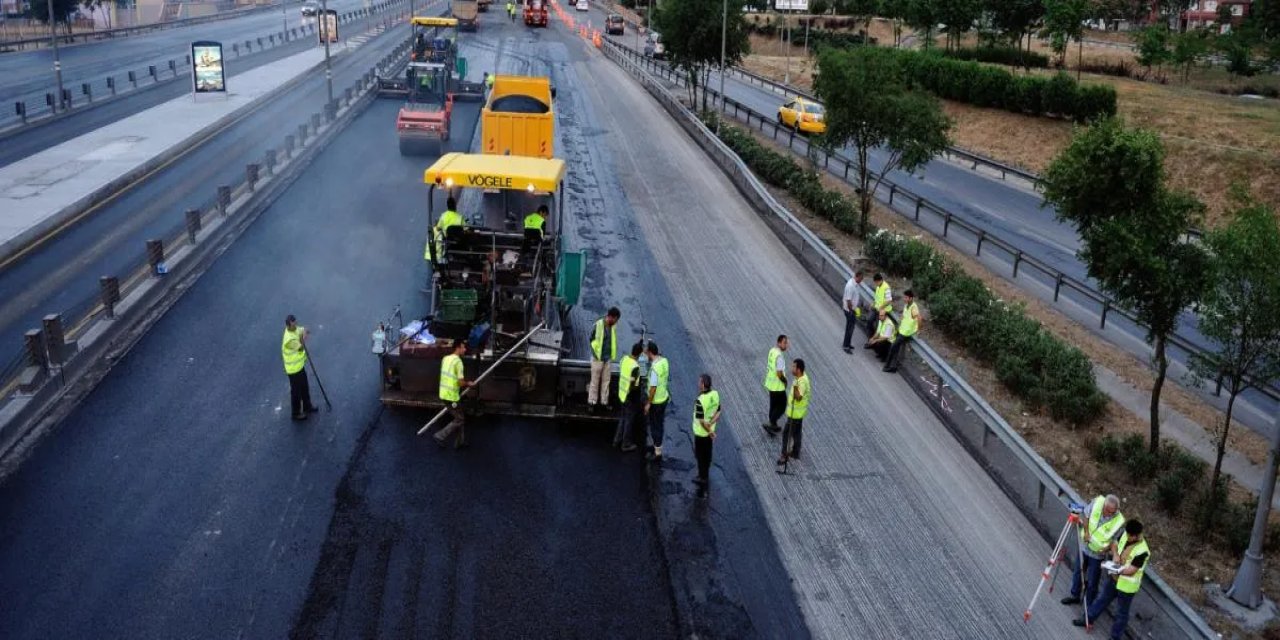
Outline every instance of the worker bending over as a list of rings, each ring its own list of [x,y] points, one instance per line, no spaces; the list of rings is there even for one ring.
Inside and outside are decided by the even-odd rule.
[[[1144,536],[1142,523],[1136,519],[1125,522],[1124,532],[1119,541],[1111,546],[1111,560],[1122,567],[1117,573],[1107,576],[1098,599],[1089,605],[1087,619],[1090,627],[1115,599],[1117,606],[1110,634],[1111,640],[1121,640],[1125,634],[1133,600],[1141,586],[1145,569],[1150,564],[1150,552]],[[1086,626],[1086,619],[1077,619],[1072,622],[1076,626]]]
[[[784,355],[789,346],[789,338],[784,334],[777,337],[776,346],[770,349],[767,355],[766,369],[763,382],[764,387],[769,395],[768,421],[762,424],[762,428],[772,437],[776,436],[781,430],[777,423],[784,413],[787,402],[786,391],[787,387],[786,366]]]
[[[590,413],[597,413],[600,407],[609,405],[609,389],[611,381],[611,364],[617,357],[616,325],[620,317],[620,310],[612,306],[604,317],[597,320],[593,328],[590,340],[592,359],[590,365],[590,377],[588,391],[588,404]]]
[[[1084,557],[1078,559],[1073,574],[1069,595],[1061,600],[1062,604],[1068,605],[1079,604],[1083,595],[1086,608],[1095,601],[1099,588],[1099,580],[1102,562],[1108,557],[1112,544],[1120,539],[1125,520],[1119,509],[1119,498],[1114,495],[1098,495],[1084,512],[1078,524],[1078,533]]]
[[[896,326],[890,316],[883,310],[878,312],[878,322],[876,332],[866,344],[865,348],[873,349],[878,360],[886,362],[896,338]]]
[[[305,368],[307,357],[305,342],[309,334],[305,327],[299,326],[294,315],[290,314],[285,321],[285,327],[282,339],[282,354],[285,372],[289,380],[291,416],[295,420],[306,420],[308,412],[315,413],[320,410],[310,401],[309,384]]]
[[[467,447],[465,436],[465,415],[460,405],[461,397],[461,390],[474,384],[465,378],[463,357],[468,347],[464,340],[459,340],[454,343],[453,352],[445,357],[442,361],[439,386],[439,399],[446,404],[452,419],[447,425],[435,434],[434,439],[441,448],[446,446],[448,438],[456,431],[455,450]]]
[[[903,351],[907,343],[911,342],[923,322],[917,305],[914,301],[914,295],[912,290],[906,290],[904,294],[904,306],[901,320],[898,326],[896,338],[891,348],[883,371],[891,373],[896,372],[901,362]]]
[[[698,497],[707,497],[709,485],[709,471],[712,460],[713,446],[718,422],[721,416],[721,407],[718,392],[712,389],[712,381],[710,375],[705,373],[699,376],[699,393],[695,401],[693,427],[694,441],[694,449],[698,472],[694,482],[699,485]]]
[[[643,345],[639,341],[633,345],[630,354],[624,354],[619,365],[618,397],[621,407],[620,415],[613,442],[613,447],[620,447],[623,452],[631,452],[638,448],[634,441],[633,431],[640,418],[644,399],[640,392],[642,388],[639,359],[643,352]]]
[[[646,347],[650,364],[649,393],[644,408],[649,433],[653,448],[646,456],[649,461],[660,462],[662,458],[665,414],[669,397],[668,387],[670,375],[668,358],[661,357],[657,343],[651,340]]]
[[[793,379],[791,390],[788,395],[786,414],[787,419],[783,433],[781,455],[777,462],[778,466],[784,466],[792,459],[799,460],[802,440],[803,419],[806,416],[811,394],[811,383],[805,372],[805,361],[798,358],[793,361],[792,375]]]

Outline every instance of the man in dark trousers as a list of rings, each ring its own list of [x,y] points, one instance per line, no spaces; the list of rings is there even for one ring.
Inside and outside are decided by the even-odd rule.
[[[614,447],[620,447],[623,452],[630,452],[637,449],[634,432],[636,425],[640,423],[644,398],[641,392],[643,388],[641,384],[639,359],[644,349],[642,343],[638,342],[633,345],[630,354],[624,354],[619,364],[618,396],[621,406],[620,418],[616,428],[613,443]]]
[[[914,301],[914,295],[912,290],[908,290],[903,293],[904,306],[900,322],[898,325],[896,338],[891,348],[883,371],[893,373],[897,371],[902,359],[903,350],[908,343],[914,340],[914,336],[922,325],[922,320],[917,305]]]
[[[295,315],[289,314],[285,321],[285,328],[282,339],[282,354],[285,372],[288,377],[290,389],[292,420],[306,420],[308,412],[314,413],[320,410],[312,404],[309,392],[309,384],[305,368],[307,360],[305,341],[310,334],[305,328],[298,325]]]
[[[668,359],[660,355],[659,347],[655,341],[649,341],[646,350],[650,364],[650,373],[648,397],[643,409],[646,417],[653,449],[646,455],[646,459],[652,462],[661,462],[665,427],[665,414],[669,399],[669,388],[670,372]]]
[[[462,357],[466,354],[467,344],[465,340],[457,340],[454,344],[453,352],[442,360],[439,384],[439,398],[447,406],[452,419],[447,425],[435,434],[434,439],[441,448],[445,447],[450,436],[456,431],[458,435],[454,444],[455,450],[467,447],[465,435],[465,414],[460,404],[462,390],[472,385],[472,382],[466,379]]]
[[[695,457],[697,462],[698,474],[694,481],[699,486],[698,497],[707,497],[709,483],[709,471],[712,460],[713,446],[718,422],[721,416],[721,407],[718,392],[712,389],[712,381],[710,375],[705,373],[699,376],[699,392],[695,402],[693,427]]]
[[[811,392],[810,381],[805,372],[805,362],[798,358],[793,361],[793,379],[792,386],[787,398],[786,415],[787,419],[783,434],[781,455],[777,462],[780,467],[785,468],[789,460],[800,458],[803,423],[809,404]]]
[[[776,346],[770,349],[767,356],[766,370],[763,381],[763,385],[769,395],[768,421],[760,426],[772,437],[776,436],[781,430],[777,423],[783,414],[787,403],[786,396],[787,383],[785,359],[784,355],[790,345],[786,334],[777,336]]]

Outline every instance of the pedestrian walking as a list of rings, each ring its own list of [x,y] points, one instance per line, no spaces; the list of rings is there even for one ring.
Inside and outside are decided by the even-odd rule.
[[[1083,595],[1086,608],[1095,601],[1099,588],[1099,580],[1102,563],[1109,555],[1112,544],[1120,539],[1125,520],[1119,509],[1119,499],[1116,495],[1095,496],[1089,508],[1085,510],[1079,523],[1078,531],[1084,556],[1075,563],[1069,595],[1060,601],[1065,605],[1080,604]]]
[[[1120,541],[1112,545],[1111,560],[1122,568],[1105,580],[1099,597],[1089,605],[1086,618],[1073,620],[1074,626],[1089,627],[1108,609],[1113,600],[1117,603],[1110,634],[1111,640],[1121,640],[1125,635],[1129,618],[1132,601],[1140,589],[1145,569],[1150,563],[1150,554],[1142,523],[1135,519],[1126,522]]]
[[[307,361],[305,342],[310,335],[306,328],[298,325],[295,316],[291,314],[286,317],[282,341],[282,355],[285,372],[289,380],[291,416],[293,420],[305,420],[309,412],[315,413],[320,410],[311,401],[309,390],[309,383],[305,368]]]
[[[845,316],[845,327],[842,345],[843,350],[847,353],[853,353],[851,341],[857,322],[863,315],[863,306],[861,285],[863,278],[863,272],[859,269],[845,284],[842,301],[842,310]]]
[[[439,387],[439,399],[446,404],[452,419],[447,425],[435,434],[434,439],[441,448],[446,447],[448,438],[456,431],[455,450],[467,447],[465,435],[465,415],[461,406],[461,390],[472,385],[465,377],[463,358],[467,350],[466,340],[457,340],[454,344],[453,352],[442,359]]]
[[[590,378],[588,390],[588,399],[589,411],[594,414],[598,412],[600,407],[609,405],[609,388],[611,381],[612,362],[617,359],[616,325],[621,315],[619,308],[611,307],[603,318],[598,319],[594,325],[590,339],[592,359],[590,365]]]
[[[613,447],[620,447],[624,453],[633,451],[638,448],[634,441],[633,429],[641,414],[643,399],[641,392],[640,368],[639,359],[643,352],[643,345],[638,342],[633,345],[630,353],[623,356],[619,366],[619,380],[618,397],[621,408],[620,414],[613,441]]]
[[[769,395],[768,421],[762,424],[762,428],[772,437],[776,436],[781,430],[777,423],[784,413],[787,401],[786,396],[787,382],[784,355],[789,346],[789,338],[784,334],[778,336],[776,340],[776,346],[770,349],[767,356],[767,364],[763,382],[764,387]]]
[[[793,377],[791,389],[788,394],[786,412],[787,418],[783,432],[782,445],[782,453],[776,464],[783,467],[792,459],[799,460],[802,440],[803,421],[806,415],[811,395],[811,380],[806,376],[804,360],[798,358],[793,361],[792,373]]]
[[[900,365],[903,352],[907,344],[913,340],[914,336],[922,325],[922,319],[914,299],[913,290],[908,290],[903,293],[904,303],[902,317],[897,330],[897,336],[890,350],[888,359],[882,371],[895,373]]]
[[[884,311],[878,311],[879,320],[876,332],[863,348],[873,349],[878,360],[884,362],[887,358],[896,339],[896,327],[891,317]]]
[[[659,347],[656,342],[650,340],[646,350],[650,363],[649,393],[644,408],[652,449],[646,456],[649,461],[660,462],[662,458],[662,447],[664,436],[664,424],[669,395],[668,387],[670,375],[668,359],[660,355]]]
[[[712,389],[712,380],[710,375],[704,373],[699,376],[699,392],[695,402],[693,427],[694,441],[694,449],[698,472],[694,482],[699,485],[698,493],[699,497],[706,497],[709,489],[709,470],[712,462],[713,446],[718,422],[721,417],[721,406],[718,392]]]

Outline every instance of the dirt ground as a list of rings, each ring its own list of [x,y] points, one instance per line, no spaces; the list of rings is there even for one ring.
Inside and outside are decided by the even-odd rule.
[[[1084,82],[1111,84],[1118,92],[1120,114],[1130,124],[1159,132],[1166,145],[1166,165],[1172,187],[1190,191],[1207,205],[1205,227],[1214,227],[1224,222],[1230,213],[1229,188],[1234,182],[1249,185],[1255,196],[1280,212],[1280,101],[1221,95],[1172,83],[1167,85],[1102,75],[1084,74]],[[1041,172],[1070,141],[1073,125],[1067,121],[1017,114],[944,101],[944,107],[955,123],[951,132],[955,145],[1031,171]],[[786,65],[782,56],[764,54],[773,52],[765,38],[752,36],[753,53],[742,63],[748,70],[782,82]],[[799,59],[799,47],[790,62],[790,84],[810,91],[813,62]]]
[[[1206,548],[1185,517],[1169,517],[1156,508],[1150,485],[1131,486],[1119,468],[1102,466],[1089,454],[1088,444],[1104,435],[1147,434],[1147,421],[1111,401],[1103,418],[1087,429],[1073,430],[1039,413],[1031,412],[996,379],[994,369],[971,357],[943,333],[927,330],[929,342],[1081,495],[1115,492],[1123,498],[1123,512],[1146,522],[1154,544],[1160,549],[1159,574],[1202,613],[1214,628],[1233,637],[1262,637],[1244,632],[1208,605],[1205,584],[1229,584],[1240,561],[1215,544]],[[1029,299],[1026,311],[1055,335],[1084,349],[1095,361],[1149,392],[1152,379],[1144,363],[1113,350],[1073,321],[1040,302]],[[872,211],[872,222],[883,229],[918,237],[962,265],[969,274],[977,276],[1001,298],[1026,300],[1017,288],[967,256],[924,234],[899,216],[877,205]],[[808,212],[784,192],[771,188],[771,192],[833,249],[848,260],[868,265],[861,241]],[[1208,428],[1222,420],[1222,413],[1195,400],[1184,390],[1172,384],[1165,386],[1164,402]],[[1236,424],[1228,445],[1258,464],[1266,457],[1266,441]],[[1265,573],[1264,592],[1280,594],[1280,571],[1271,564]],[[827,187],[850,194],[851,189],[833,178],[823,177]],[[1231,500],[1243,500],[1247,494],[1241,486],[1232,484]],[[787,149],[758,134],[756,139],[782,153]],[[1272,526],[1280,524],[1280,514],[1273,513]],[[928,319],[927,307],[921,311]]]

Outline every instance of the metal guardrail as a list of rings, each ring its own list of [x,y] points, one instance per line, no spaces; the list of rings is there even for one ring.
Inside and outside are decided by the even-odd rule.
[[[68,34],[56,34],[59,45],[132,36],[153,31],[189,26],[241,17],[254,14],[278,10],[284,5],[293,4],[288,0],[267,6],[259,6],[202,16],[135,26]],[[11,51],[18,51],[28,48],[39,48],[49,46],[51,38],[47,35],[39,37],[16,40],[0,41],[0,54]]]
[[[64,87],[61,97],[55,87],[45,91],[43,103],[31,104],[24,100],[14,101],[11,111],[0,117],[0,136],[13,133],[27,127],[135,92],[190,76],[191,61],[189,52],[180,59],[175,58],[167,61],[167,65],[149,65],[133,70],[118,71],[104,77]],[[300,39],[315,35],[316,28],[313,24],[292,28],[285,32],[278,31],[230,43],[224,54],[229,59],[237,59],[290,44]],[[403,4],[407,0],[390,0],[339,15],[339,24],[349,24],[365,20]]]
[[[168,257],[179,255],[204,242],[202,230],[214,227],[234,215],[235,203],[255,192],[260,181],[273,175],[302,153],[322,129],[334,121],[338,112],[364,98],[377,85],[377,76],[408,51],[412,43],[407,39],[399,44],[351,86],[284,136],[278,147],[267,150],[261,160],[246,165],[244,178],[236,185],[221,185],[197,207],[181,212],[181,217],[166,231],[145,242],[133,266],[127,273],[101,277],[98,293],[73,302],[60,312],[48,315],[40,328],[30,330],[20,350],[11,357],[0,380],[0,427],[18,414],[35,398],[58,392],[67,386],[69,377],[63,372],[85,366],[81,341],[94,340],[101,320],[112,321],[116,316],[117,308],[133,294],[165,277]]]
[[[1067,502],[1081,502],[1081,496],[956,372],[922,339],[916,338],[904,375],[911,386],[978,460],[1048,541],[1067,519]],[[606,55],[632,74],[719,165],[825,290],[836,300],[842,296],[844,283],[852,276],[853,269],[771,195],[742,159],[648,72],[654,67],[625,49],[607,40],[602,48]],[[1171,631],[1185,638],[1217,638],[1207,623],[1160,578],[1155,568],[1146,573],[1150,584],[1135,601],[1139,623],[1161,627],[1152,637],[1169,638]],[[1161,617],[1152,617],[1152,610],[1159,611]],[[869,287],[863,285],[864,293],[871,294]]]
[[[1118,315],[1145,332],[1145,327],[1135,316],[1090,284],[1065,274],[1012,242],[984,230],[951,212],[885,177],[876,194],[877,199],[921,228],[946,240],[957,249],[967,250],[954,237],[956,230],[966,237],[976,257],[981,257],[984,248],[994,248],[1007,256],[1006,263],[1012,266],[1009,278],[1027,277],[1052,290],[1052,303],[1071,302],[1099,319],[1099,330],[1105,329],[1109,316]],[[725,113],[782,143],[781,134],[789,150],[801,155],[820,154],[821,170],[855,187],[849,172],[857,169],[858,162],[839,152],[833,152],[810,146],[807,138],[777,123],[775,119],[707,87],[708,94]],[[683,76],[666,65],[614,44],[621,54],[643,65],[647,71],[678,85],[684,82]],[[1182,334],[1173,334],[1168,341],[1171,359],[1181,352],[1184,361],[1207,352]],[[1256,389],[1272,401],[1280,402],[1280,387],[1274,384]],[[1215,380],[1213,394],[1219,397],[1227,377],[1220,373]]]

